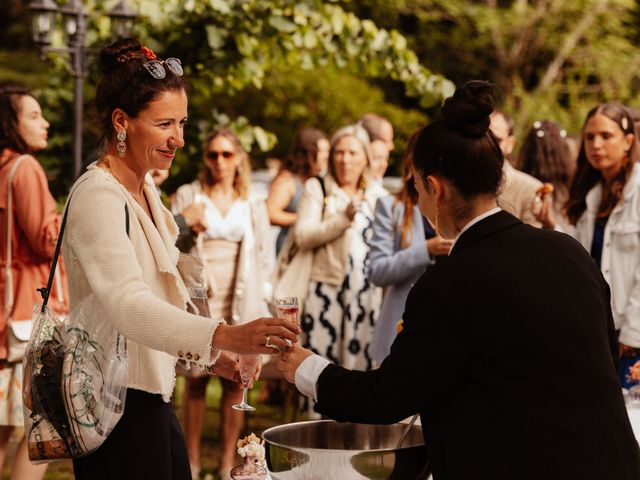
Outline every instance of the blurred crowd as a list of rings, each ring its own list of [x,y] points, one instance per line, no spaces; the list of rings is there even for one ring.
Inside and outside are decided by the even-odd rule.
[[[177,244],[181,251],[194,253],[204,261],[211,315],[237,325],[269,314],[275,291],[283,291],[287,269],[295,269],[296,284],[291,286],[300,303],[301,345],[348,369],[373,370],[383,362],[401,325],[408,291],[425,270],[446,259],[453,242],[439,234],[437,213],[432,225],[420,213],[410,154],[402,158],[400,190],[390,192],[382,185],[394,145],[393,125],[379,114],[367,113],[354,124],[344,126],[329,135],[316,128],[300,128],[288,155],[270,176],[267,196],[252,179],[252,161],[234,131],[222,127],[210,133],[205,140],[199,176],[170,195],[170,210],[180,231]],[[640,120],[640,112],[616,103],[599,104],[588,114],[581,133],[572,136],[559,124],[542,118],[532,124],[521,139],[515,138],[513,119],[503,110],[492,113],[490,128],[506,158],[498,206],[533,226],[562,231],[576,238],[591,255],[611,287],[613,312],[621,355],[620,381],[625,388],[636,384],[631,370],[640,348],[640,173],[635,121]],[[3,268],[14,272],[11,285],[4,273],[0,279],[3,307],[0,317],[0,355],[4,354],[9,318],[30,318],[36,287],[45,284],[59,227],[55,201],[49,192],[44,171],[33,155],[46,147],[48,125],[35,98],[25,89],[5,88],[0,91],[0,257]],[[193,477],[198,479],[202,463],[200,447],[206,409],[207,372],[178,369],[185,378],[183,425]],[[222,378],[219,470],[227,476],[236,459],[236,442],[244,425],[244,413],[230,408],[242,399],[240,384]],[[12,426],[22,425],[21,413],[17,411],[21,372],[19,366],[0,368],[0,443],[0,472]],[[279,402],[288,386],[275,381],[260,393],[268,401]],[[19,450],[13,468],[34,468],[31,474],[14,478],[42,478],[44,467],[28,467],[24,450]],[[63,265],[54,307],[64,313],[68,307]],[[155,170],[150,173],[159,192],[169,171]],[[13,185],[14,214],[7,206],[8,185]],[[18,169],[10,168],[18,155],[27,155]],[[423,300],[428,315],[429,298]]]

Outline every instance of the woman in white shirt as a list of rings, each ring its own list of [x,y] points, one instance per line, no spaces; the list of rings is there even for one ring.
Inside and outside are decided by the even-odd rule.
[[[583,139],[579,155],[577,169],[570,191],[567,207],[569,222],[575,226],[574,236],[592,256],[611,288],[611,303],[623,364],[630,364],[640,351],[640,166],[638,162],[638,147],[632,118],[624,106],[617,103],[603,103],[591,110],[586,117],[582,135]],[[552,211],[545,211],[541,217],[544,226],[553,229],[557,223]],[[620,370],[620,380],[625,384],[628,371]]]
[[[268,276],[274,256],[272,244],[269,240],[269,227],[267,210],[263,201],[249,200],[250,174],[249,158],[236,134],[228,129],[222,128],[211,133],[204,143],[204,164],[198,180],[179,188],[172,209],[176,215],[195,203],[203,204],[207,229],[198,236],[194,252],[204,260],[209,292],[209,305],[213,318],[223,318],[230,324],[244,323],[258,316],[267,315]],[[196,479],[201,466],[200,443],[206,405],[205,394],[209,376],[188,376],[184,398],[185,432],[193,475]],[[233,410],[231,406],[241,401],[242,387],[237,383],[222,379],[221,421],[220,425],[222,446],[219,467],[222,476],[228,475],[235,458],[236,442],[243,426],[243,412]]]

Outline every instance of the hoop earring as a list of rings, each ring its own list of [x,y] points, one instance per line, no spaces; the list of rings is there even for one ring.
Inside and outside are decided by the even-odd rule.
[[[119,157],[123,158],[125,156],[126,146],[125,141],[127,137],[126,131],[121,131],[117,133],[117,138],[118,142],[117,145],[117,149]]]

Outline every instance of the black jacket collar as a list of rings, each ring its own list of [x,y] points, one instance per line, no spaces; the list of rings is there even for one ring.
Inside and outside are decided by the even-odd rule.
[[[473,225],[458,238],[450,254],[453,255],[459,250],[463,248],[467,245],[477,240],[514,225],[522,223],[518,218],[503,210],[498,212],[485,218]]]

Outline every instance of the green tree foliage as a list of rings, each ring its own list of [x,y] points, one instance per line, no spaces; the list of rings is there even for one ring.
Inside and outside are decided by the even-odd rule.
[[[355,2],[345,2],[345,6],[363,18],[370,18],[382,27],[394,25],[410,39],[410,45],[422,59],[428,58],[430,66],[460,84],[470,78],[489,79],[497,85],[502,93],[504,108],[514,114],[521,130],[537,119],[547,118],[561,122],[573,131],[578,131],[588,109],[600,101],[616,100],[631,104],[637,103],[640,92],[639,74],[640,52],[637,48],[638,36],[638,3],[634,0],[493,0],[473,1],[451,0],[366,0]]]
[[[189,127],[186,132],[188,148],[179,154],[172,170],[173,184],[192,179],[199,162],[202,140],[207,131],[218,125],[229,124],[237,130],[243,141],[261,159],[275,147],[271,154],[281,157],[286,154],[296,128],[303,124],[319,126],[330,132],[347,122],[352,122],[368,110],[388,115],[398,127],[400,141],[426,119],[419,111],[395,107],[387,101],[381,90],[363,79],[385,79],[423,108],[436,105],[453,92],[453,83],[425,68],[407,46],[408,40],[394,29],[380,29],[370,20],[361,20],[331,0],[140,0],[130,0],[131,4],[142,14],[137,26],[137,35],[161,56],[171,55],[181,58],[191,87]],[[56,140],[55,159],[43,154],[47,168],[54,173],[65,172],[64,164],[70,165],[71,142],[70,87],[64,62],[59,59],[45,67],[49,73],[38,92],[52,121],[52,138]],[[85,0],[84,5],[89,14],[88,43],[97,48],[109,41],[109,22],[106,14],[116,1]],[[92,125],[92,97],[99,74],[94,64],[86,82],[85,154],[93,159],[99,134]],[[61,191],[71,180],[67,175],[62,181]],[[55,40],[60,46],[63,40],[59,31]]]

